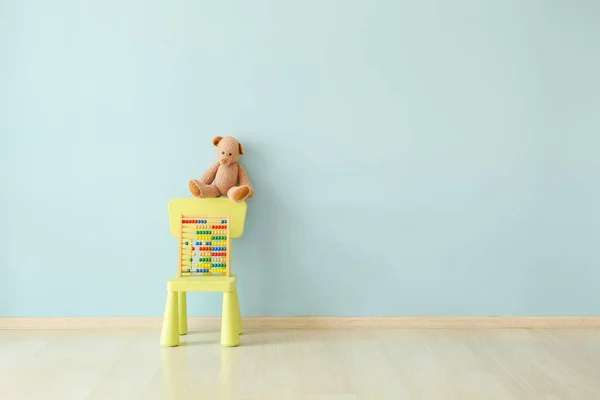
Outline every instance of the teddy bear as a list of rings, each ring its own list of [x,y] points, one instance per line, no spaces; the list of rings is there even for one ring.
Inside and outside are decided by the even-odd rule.
[[[241,165],[237,163],[240,156],[244,154],[244,150],[242,145],[236,138],[229,136],[222,137],[218,136],[213,139],[213,145],[217,147],[217,153],[219,161],[214,164],[197,180],[193,179],[189,181],[189,188],[193,196],[201,198],[213,198],[220,197],[225,195],[234,202],[240,202],[254,197],[254,190],[245,169]]]

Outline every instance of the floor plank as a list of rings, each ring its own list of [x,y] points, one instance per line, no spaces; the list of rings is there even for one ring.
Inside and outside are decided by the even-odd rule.
[[[578,400],[597,399],[600,392],[600,330],[465,330],[367,329],[307,330],[250,331],[243,334],[241,347],[233,348],[220,347],[218,330],[194,332],[182,337],[181,346],[176,348],[159,347],[159,331],[0,331],[0,399],[68,399],[144,399],[149,400],[176,399],[305,400],[510,399]]]

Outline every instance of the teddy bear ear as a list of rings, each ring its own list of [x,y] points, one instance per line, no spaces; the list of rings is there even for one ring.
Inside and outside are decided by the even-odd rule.
[[[223,139],[221,136],[216,136],[213,140],[213,144],[214,146],[218,146],[219,142]]]
[[[244,150],[242,145],[241,143],[237,143],[239,144],[239,154],[242,155],[244,154]]]

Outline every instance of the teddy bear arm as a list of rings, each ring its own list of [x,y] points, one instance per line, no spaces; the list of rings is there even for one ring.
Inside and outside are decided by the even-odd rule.
[[[239,164],[238,178],[239,184],[240,186],[245,185],[249,186],[250,190],[250,194],[248,198],[252,198],[254,194],[254,190],[252,186],[249,178],[244,168],[240,165]]]
[[[219,163],[217,162],[207,169],[202,175],[199,180],[201,182],[208,185],[212,184],[215,179],[217,171],[219,167]]]

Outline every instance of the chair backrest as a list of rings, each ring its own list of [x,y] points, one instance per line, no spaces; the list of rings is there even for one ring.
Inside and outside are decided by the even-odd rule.
[[[224,275],[229,277],[231,273],[230,259],[231,247],[230,239],[240,237],[243,233],[247,206],[244,202],[240,203],[233,203],[229,198],[204,199],[187,198],[172,200],[169,204],[169,214],[171,233],[178,238],[179,246],[178,276],[211,275]]]
[[[181,215],[192,215],[221,216],[230,215],[230,238],[240,238],[243,234],[246,216],[247,205],[245,202],[235,203],[226,197],[221,198],[200,199],[196,198],[186,198],[174,199],[170,201],[168,206],[170,225],[170,230],[173,236],[180,237]]]

